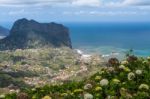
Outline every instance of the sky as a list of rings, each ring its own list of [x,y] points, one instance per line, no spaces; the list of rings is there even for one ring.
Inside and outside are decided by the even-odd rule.
[[[118,22],[122,22],[139,21],[150,22],[150,0],[0,0],[0,23],[13,22],[17,20],[17,19],[24,18],[33,19],[42,22],[49,22],[53,21],[60,22],[103,22],[101,21],[108,22],[113,21]]]

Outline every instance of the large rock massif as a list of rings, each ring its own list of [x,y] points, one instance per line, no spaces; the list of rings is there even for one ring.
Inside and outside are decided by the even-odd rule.
[[[28,20],[24,18],[24,19],[17,20],[14,24],[11,30],[10,29],[10,34],[5,38],[1,40],[0,41],[0,50],[11,50],[20,49],[37,48],[41,48],[46,47],[44,48],[51,47],[67,47],[72,48],[71,42],[69,34],[69,29],[64,26],[60,24],[52,23],[40,23],[33,20]]]

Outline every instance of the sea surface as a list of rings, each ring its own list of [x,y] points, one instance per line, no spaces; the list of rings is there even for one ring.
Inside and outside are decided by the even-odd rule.
[[[79,23],[75,22],[73,23],[65,23],[66,26],[69,27],[71,34],[72,43],[74,48],[79,49],[87,53],[95,53],[103,55],[113,55],[111,54],[115,53],[115,55],[119,55],[123,56],[131,49],[133,50],[135,55],[145,57],[150,56],[150,22],[117,22],[119,23],[111,22],[106,22],[88,23]]]

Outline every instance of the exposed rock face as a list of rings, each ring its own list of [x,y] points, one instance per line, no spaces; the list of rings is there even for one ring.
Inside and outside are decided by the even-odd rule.
[[[9,34],[9,30],[1,26],[0,27],[0,36],[7,36]]]
[[[72,48],[71,43],[70,37],[69,36],[69,32],[68,28],[67,28],[60,24],[52,23],[39,23],[33,20],[21,19],[17,21],[16,21],[13,26],[10,32],[9,36],[1,40],[0,41],[0,50],[6,50],[21,49],[34,48],[51,47],[68,47]]]

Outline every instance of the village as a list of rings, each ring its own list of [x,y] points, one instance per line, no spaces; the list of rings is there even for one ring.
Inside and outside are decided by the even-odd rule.
[[[32,74],[33,72],[33,75],[29,76],[28,75],[26,76],[19,77],[20,80],[21,78],[23,82],[28,85],[32,87],[39,86],[43,86],[47,84],[55,84],[62,83],[65,81],[72,80],[80,77],[81,81],[85,76],[89,76],[97,72],[98,69],[96,68],[101,68],[105,62],[104,62],[103,58],[99,55],[94,54],[92,55],[87,54],[83,54],[83,52],[79,50],[74,50],[72,55],[70,59],[69,58],[67,59],[65,55],[69,53],[70,55],[70,53],[67,48],[67,50],[53,49],[54,52],[55,50],[55,58],[54,56],[53,61],[55,64],[54,66],[59,63],[58,62],[59,58],[63,59],[63,63],[64,61],[65,63],[64,67],[54,71],[52,68],[45,66],[47,67],[37,65],[33,66],[32,66],[29,64],[22,64],[18,65],[10,62],[11,63],[5,62],[7,63],[2,62],[0,68],[1,72],[3,73],[10,74],[12,73],[17,75],[18,72],[28,72]],[[17,54],[19,56],[26,56],[31,57],[28,59],[32,60],[38,58],[34,56],[35,53],[37,55],[39,54],[39,50],[34,50],[28,49],[28,53],[26,50],[17,49],[19,50],[16,50],[15,54],[13,53],[15,55]],[[3,92],[8,92],[12,93],[13,92],[17,92],[20,90],[18,86],[13,84],[14,83],[11,83],[6,87],[0,89],[1,90],[5,91]],[[65,62],[67,61],[71,62],[69,63]],[[33,55],[28,54],[31,53],[33,54]],[[46,54],[49,52],[45,52]],[[46,59],[45,61],[47,61]],[[94,73],[93,71],[94,69]]]

